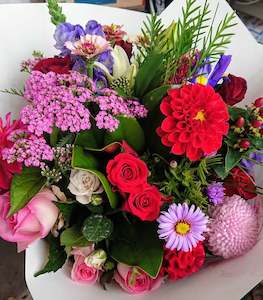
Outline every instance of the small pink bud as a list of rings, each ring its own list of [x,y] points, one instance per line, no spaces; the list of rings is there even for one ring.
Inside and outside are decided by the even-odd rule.
[[[241,128],[245,125],[245,121],[244,117],[240,116],[239,117],[236,122],[235,125],[236,127]]]
[[[263,98],[259,98],[255,100],[255,104],[254,102],[255,107],[259,108],[263,107]]]
[[[255,128],[260,128],[262,126],[262,122],[259,120],[253,120],[251,123],[252,127]]]
[[[249,148],[250,146],[250,141],[246,139],[242,140],[241,140],[239,144],[239,146],[240,148],[245,150]]]

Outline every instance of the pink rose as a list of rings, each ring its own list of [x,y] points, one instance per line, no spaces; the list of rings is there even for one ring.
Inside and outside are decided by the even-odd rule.
[[[94,284],[98,280],[100,271],[97,269],[93,267],[89,266],[85,263],[85,258],[87,258],[83,255],[75,255],[74,257],[75,261],[71,272],[71,279],[76,282],[78,283],[85,284]]]
[[[115,271],[114,278],[116,282],[120,285],[122,289],[131,294],[143,294],[148,292],[159,288],[163,281],[163,278],[159,276],[155,279],[150,278],[146,273],[137,268],[127,266],[127,265],[119,263],[117,266],[117,270]]]
[[[26,206],[11,217],[6,217],[10,208],[10,196],[8,192],[0,196],[0,237],[5,240],[11,242],[17,242],[18,252],[25,250],[28,246],[30,244],[36,240],[46,237],[56,222],[59,212],[58,208],[51,202],[56,199],[54,195],[50,190],[46,189],[34,196],[30,202]]]

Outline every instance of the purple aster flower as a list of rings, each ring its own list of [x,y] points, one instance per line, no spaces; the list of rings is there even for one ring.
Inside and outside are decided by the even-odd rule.
[[[162,212],[160,216],[157,221],[159,224],[158,234],[160,239],[164,239],[166,242],[166,248],[173,250],[175,250],[187,252],[192,251],[192,248],[197,246],[197,243],[205,239],[202,234],[207,230],[208,217],[198,208],[193,205],[189,208],[188,203],[182,204],[171,204],[167,212]]]
[[[94,35],[98,35],[104,37],[105,39],[105,35],[103,31],[102,25],[98,23],[98,22],[94,20],[90,20],[86,25],[85,30],[86,34]]]
[[[245,168],[249,174],[253,173],[253,170],[257,160],[258,163],[263,163],[263,153],[255,152],[253,154],[252,152],[249,156],[250,159],[242,159],[241,162],[241,166]]]
[[[224,191],[224,187],[222,182],[211,182],[213,183],[209,184],[206,193],[207,191],[207,195],[210,201],[211,202],[215,205],[221,204],[223,202],[225,194]]]
[[[210,75],[209,77],[208,84],[212,86],[213,87],[217,86],[216,85],[223,76],[229,65],[232,59],[232,56],[230,55],[221,55],[221,56],[215,67],[213,71]]]
[[[54,38],[56,42],[55,47],[56,49],[60,50],[62,55],[66,55],[70,53],[70,49],[69,51],[65,46],[65,43],[69,41],[74,42],[80,39],[80,37],[85,35],[85,31],[82,26],[78,25],[73,25],[69,23],[62,23],[57,26],[54,34]]]

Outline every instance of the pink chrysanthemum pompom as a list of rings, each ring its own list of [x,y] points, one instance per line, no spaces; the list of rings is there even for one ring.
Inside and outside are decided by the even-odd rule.
[[[211,222],[209,225],[207,244],[209,249],[214,255],[221,256],[226,259],[236,257],[244,254],[252,248],[256,244],[259,232],[259,225],[257,215],[253,207],[245,200],[239,196],[235,195],[231,197],[226,197],[222,205],[215,207],[211,213]]]

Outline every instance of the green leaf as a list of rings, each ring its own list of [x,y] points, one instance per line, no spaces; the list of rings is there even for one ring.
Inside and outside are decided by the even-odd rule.
[[[46,182],[45,178],[41,176],[41,170],[37,168],[23,168],[21,173],[14,176],[12,181],[10,195],[11,193],[11,207],[8,216],[11,216],[18,211],[24,207],[32,198],[34,196],[42,189]]]
[[[80,228],[76,225],[72,226],[74,227],[69,228],[64,231],[63,232],[60,237],[60,242],[62,246],[69,247],[84,247],[88,245],[89,243],[85,238],[82,233]]]
[[[84,150],[80,147],[79,146],[75,146],[73,152],[72,162],[72,166],[73,168],[85,170],[90,172],[94,174],[98,177],[104,188],[106,194],[108,198],[110,204],[112,208],[116,208],[118,203],[118,198],[117,194],[113,192],[111,187],[107,179],[104,175],[104,174],[93,168],[97,168],[98,164],[96,164],[91,160],[95,157],[91,158],[92,157],[90,153],[87,155],[82,155],[84,154]]]
[[[113,231],[113,224],[111,220],[104,216],[100,215],[91,215],[91,216],[87,218],[84,222],[82,232],[84,236],[88,241],[92,242],[97,243],[108,238],[112,233]]]
[[[75,204],[63,203],[56,202],[55,204],[58,208],[62,214],[66,222],[69,223],[70,221],[71,216],[75,207]]]
[[[59,132],[60,132],[59,128],[58,128],[55,126],[54,125],[52,132],[50,136],[50,145],[54,147],[57,143],[58,139]]]
[[[115,225],[115,239],[111,242],[110,253],[112,258],[119,262],[132,266],[138,267],[141,269],[154,279],[158,276],[162,264],[163,256],[163,249],[162,244],[158,237],[157,230],[157,223],[141,222],[135,225],[136,224],[130,224],[123,219]]]
[[[227,177],[229,172],[226,172],[225,167],[224,165],[216,165],[211,168],[216,172],[217,176],[223,180]]]
[[[258,149],[263,149],[263,138],[261,137],[253,137],[250,139],[252,142],[253,146],[257,148]]]
[[[96,169],[99,167],[99,163],[95,157],[90,153],[84,150],[82,147],[78,146],[74,146],[73,151],[72,157],[72,161],[73,167],[78,168],[86,169],[87,170],[92,169]]]
[[[123,116],[119,116],[118,119],[120,122],[118,129],[113,132],[108,132],[105,134],[105,138],[104,143],[106,145],[110,144],[114,142],[119,142],[123,140],[124,140],[134,149],[138,152],[140,152],[144,149],[145,143],[145,138],[143,129],[135,118],[130,118]]]
[[[65,16],[62,12],[62,8],[59,5],[57,0],[48,0],[48,5],[49,13],[51,17],[51,22],[56,26],[60,24],[60,23],[64,23],[66,21],[66,17]]]
[[[59,239],[57,239],[50,235],[48,238],[49,248],[49,254],[48,261],[44,268],[38,272],[34,275],[36,277],[43,274],[51,272],[55,272],[61,268],[64,264],[67,258],[67,255],[64,249],[65,248],[60,245],[60,243]]]
[[[138,72],[135,82],[134,92],[136,97],[140,98],[147,93],[152,82],[158,77],[159,77],[159,82],[161,85],[161,78],[159,72],[156,72],[156,66],[161,67],[163,62],[163,55],[159,53],[154,53],[153,51],[153,53],[147,56],[147,57],[142,64]]]
[[[241,159],[242,155],[242,153],[240,151],[236,150],[231,147],[228,147],[228,149],[225,160],[225,168],[226,172],[228,172],[238,164]]]
[[[151,91],[144,96],[142,102],[150,111],[154,109],[158,106],[159,106],[163,98],[167,93],[167,91],[172,87],[169,85],[164,85],[166,86],[162,86]]]
[[[84,131],[83,131],[77,134],[76,139],[74,144],[82,147],[89,150],[90,149],[98,149],[103,147],[103,143],[105,131],[97,129],[93,128],[95,129]]]

